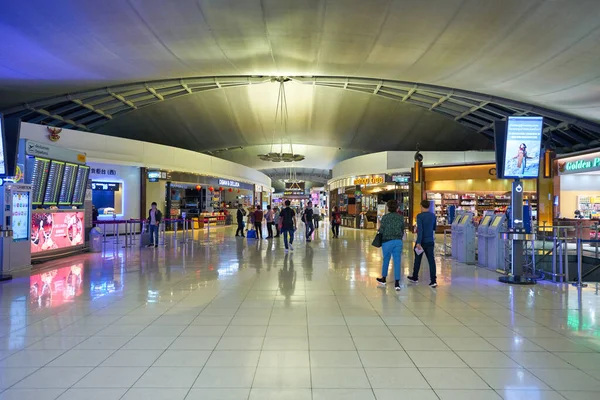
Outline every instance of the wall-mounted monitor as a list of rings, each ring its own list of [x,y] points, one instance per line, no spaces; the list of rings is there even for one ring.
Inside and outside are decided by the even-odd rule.
[[[509,117],[506,126],[506,136],[503,169],[503,178],[537,179],[539,175],[542,137],[543,133],[543,117]]]
[[[60,161],[52,160],[50,164],[48,175],[48,179],[44,196],[43,203],[45,205],[57,205],[60,191],[60,188],[63,178],[65,163]]]

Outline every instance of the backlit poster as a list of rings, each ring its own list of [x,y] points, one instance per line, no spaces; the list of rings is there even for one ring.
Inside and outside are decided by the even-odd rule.
[[[43,308],[50,308],[59,306],[65,303],[73,301],[74,298],[83,294],[83,264],[76,264],[71,266],[54,269],[30,276],[30,309],[34,311]]]
[[[28,240],[30,235],[30,226],[29,222],[30,208],[30,192],[12,191],[12,220],[13,240],[15,241]]]
[[[523,178],[525,179],[538,178],[541,152],[541,146],[543,127],[543,117],[508,117],[504,166],[504,178]]]
[[[84,244],[84,212],[79,211],[73,212],[59,212],[35,213],[32,215],[31,238],[31,254],[76,246]]]

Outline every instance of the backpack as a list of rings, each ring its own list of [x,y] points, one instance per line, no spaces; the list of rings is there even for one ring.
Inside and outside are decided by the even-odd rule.
[[[337,213],[336,215],[335,213],[335,222],[337,225],[341,225],[342,220],[341,219],[341,214]]]

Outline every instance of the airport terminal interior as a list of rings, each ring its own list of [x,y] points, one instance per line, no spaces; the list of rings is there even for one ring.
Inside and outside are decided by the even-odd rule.
[[[54,1],[26,0],[3,3],[0,23],[0,400],[596,400],[600,398],[600,110],[597,97],[599,77],[600,2],[592,0],[553,1],[527,0],[177,0]]]

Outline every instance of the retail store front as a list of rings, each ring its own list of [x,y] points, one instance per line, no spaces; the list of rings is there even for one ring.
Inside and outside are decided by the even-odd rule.
[[[397,200],[400,204],[400,210],[405,215],[407,225],[410,213],[410,174],[398,174],[394,175],[384,174],[374,174],[341,179],[330,184],[330,208],[337,206],[342,213],[342,222],[344,226],[356,228],[368,228],[372,229],[376,227],[378,215],[378,210],[390,200]]]
[[[582,238],[594,239],[596,235],[598,222],[600,221],[600,152],[595,152],[565,158],[557,159],[556,164],[558,175],[555,179],[555,195],[554,201],[556,221],[554,225],[580,227]]]
[[[168,219],[189,219],[193,221],[195,229],[211,225],[225,225],[231,210],[237,208],[238,204],[248,207],[253,204],[254,196],[254,185],[247,183],[216,177],[181,172],[167,171],[158,171],[148,170],[147,174],[146,191],[146,206],[148,210],[152,202],[156,201]],[[174,228],[174,224],[168,223],[167,229]]]
[[[437,220],[437,232],[442,234],[445,229],[449,229],[457,210],[467,210],[474,213],[476,222],[482,216],[484,211],[491,210],[504,213],[510,204],[510,197],[512,180],[504,179],[496,179],[495,164],[478,164],[480,165],[433,167],[424,169],[424,194],[426,198],[434,203]],[[531,204],[533,217],[537,216],[537,180],[524,180],[524,198],[525,204]]]

